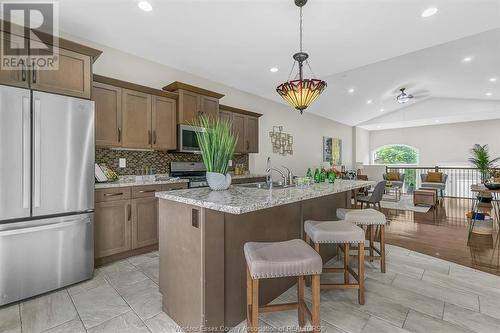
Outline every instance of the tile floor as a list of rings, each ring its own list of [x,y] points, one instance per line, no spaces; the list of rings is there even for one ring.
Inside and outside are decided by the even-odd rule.
[[[356,292],[351,290],[339,290],[321,291],[321,317],[324,332],[425,332],[500,332],[500,277],[394,246],[387,245],[388,263],[386,275],[379,272],[378,263],[366,263],[366,305],[360,306],[357,302]],[[52,332],[71,333],[87,332],[91,333],[164,332],[177,332],[178,328],[172,320],[161,311],[161,295],[158,290],[158,252],[153,252],[108,265],[96,270],[94,279],[51,293],[22,302],[0,308],[0,332]],[[261,314],[261,326],[268,331],[275,331],[286,326],[296,327],[296,312],[290,312]],[[295,288],[291,288],[274,302],[290,301],[295,298]],[[242,323],[234,330],[243,331],[246,325]],[[306,301],[311,299],[306,289]],[[323,277],[334,281],[337,277]]]

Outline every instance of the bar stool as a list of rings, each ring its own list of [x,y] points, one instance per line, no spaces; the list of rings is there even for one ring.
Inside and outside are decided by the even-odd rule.
[[[331,268],[323,267],[323,272],[337,273],[344,272],[344,283],[321,283],[320,288],[325,289],[349,289],[353,288],[358,289],[358,300],[359,304],[364,304],[364,245],[365,233],[361,228],[352,223],[344,221],[315,221],[307,220],[304,225],[304,230],[306,234],[306,242],[310,244],[311,240],[317,253],[320,253],[320,244],[344,244],[344,268]],[[352,243],[358,244],[358,273],[354,272],[349,264],[350,259],[349,248]],[[357,283],[350,283],[350,275],[353,276]]]
[[[386,273],[385,237],[385,230],[386,218],[384,214],[372,208],[364,209],[354,209],[338,208],[336,212],[337,218],[340,220],[344,220],[359,225],[366,226],[369,237],[369,256],[365,256],[365,259],[371,262],[374,260],[379,260],[381,265],[381,272]],[[374,244],[375,238],[375,234],[378,234],[379,238],[378,238],[380,245],[377,249]],[[377,230],[373,229],[375,225]],[[378,254],[376,257],[375,252]]]
[[[244,244],[244,252],[247,264],[247,332],[258,332],[258,313],[291,310],[298,310],[298,321],[300,328],[305,325],[306,312],[313,327],[312,332],[320,332],[320,275],[322,271],[322,258],[315,251],[302,240],[295,239],[282,242],[249,242]],[[297,302],[291,303],[259,306],[258,292],[260,279],[277,278],[283,277],[298,277],[297,292]],[[304,276],[312,276],[312,310],[309,309],[304,301]]]

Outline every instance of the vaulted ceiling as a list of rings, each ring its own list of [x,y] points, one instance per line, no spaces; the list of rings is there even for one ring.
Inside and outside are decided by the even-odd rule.
[[[304,48],[310,55],[310,62],[315,73],[328,82],[328,89],[308,111],[351,125],[361,125],[374,130],[381,124],[381,113],[398,112],[409,106],[394,103],[395,89],[406,86],[410,93],[422,93],[428,98],[445,98],[483,101],[500,100],[500,0],[309,0],[304,9]],[[149,0],[154,9],[150,12],[142,12],[137,6],[138,0],[61,0],[60,5],[60,28],[65,32],[207,78],[260,96],[282,102],[275,92],[277,85],[288,78],[292,62],[291,55],[298,50],[298,10],[291,0]],[[440,9],[436,15],[426,18],[421,17],[422,11],[431,6]],[[472,62],[462,63],[463,57],[472,57]],[[268,70],[274,66],[280,68],[276,74]],[[427,100],[423,98],[410,104],[422,104]],[[487,81],[492,77],[498,77],[497,84]]]

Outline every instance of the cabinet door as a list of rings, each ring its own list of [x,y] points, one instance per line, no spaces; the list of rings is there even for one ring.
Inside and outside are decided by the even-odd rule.
[[[233,132],[238,138],[238,139],[235,150],[236,153],[246,153],[247,151],[246,133],[245,129],[246,123],[246,116],[237,113],[233,113]]]
[[[95,131],[96,146],[101,147],[121,147],[122,110],[122,89],[117,87],[101,83],[95,82],[93,84],[93,99],[95,102],[95,123],[96,133]]]
[[[233,114],[233,113],[229,111],[219,110],[219,119],[228,121],[232,122]]]
[[[152,147],[151,114],[151,95],[140,92],[124,89],[122,91],[122,122],[123,126],[122,143],[122,147],[131,148],[143,148],[147,149]]]
[[[158,199],[154,197],[148,197],[144,198],[132,199],[132,248],[138,248],[158,243]]]
[[[63,49],[59,49],[59,55],[58,70],[43,69],[33,66],[31,76],[31,85],[32,89],[42,91],[71,96],[90,99],[91,95],[91,60],[89,56],[84,55],[71,51]]]
[[[176,149],[176,101],[174,100],[158,96],[153,96],[152,107],[152,117],[153,139],[152,141],[153,149],[160,150]]]
[[[27,68],[27,64],[20,62],[15,62],[10,62],[9,70],[5,69],[0,69],[0,84],[2,84],[20,87],[29,88],[30,77],[29,76],[30,72]],[[19,50],[25,46],[27,46],[30,40],[15,35],[11,35],[2,31],[1,36],[2,40],[0,41],[2,45],[6,45],[6,43],[10,43],[13,47],[12,50]],[[7,61],[11,58],[4,58],[3,50],[0,55],[0,61]],[[20,51],[16,53],[20,57]]]
[[[95,243],[95,258],[100,258],[127,251],[131,249],[131,220],[132,216],[130,200],[116,200],[118,201],[99,202],[95,204],[95,229],[94,233]]]
[[[202,114],[212,118],[215,119],[218,117],[219,109],[219,100],[216,98],[201,95],[200,98],[201,108],[201,112]]]
[[[179,108],[178,119],[179,123],[187,124],[191,124],[192,122],[196,120],[200,113],[200,95],[187,91],[179,90]]]
[[[258,125],[258,117],[246,116],[246,127],[245,125],[246,133],[246,149],[247,153],[258,153],[258,138],[259,134]]]

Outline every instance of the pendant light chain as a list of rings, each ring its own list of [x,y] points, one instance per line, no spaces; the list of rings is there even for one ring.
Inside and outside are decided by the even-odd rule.
[[[303,50],[303,22],[302,7],[300,7],[300,12],[299,16],[300,16],[299,22],[300,22],[299,26],[300,32],[300,42],[299,49],[301,53]]]

